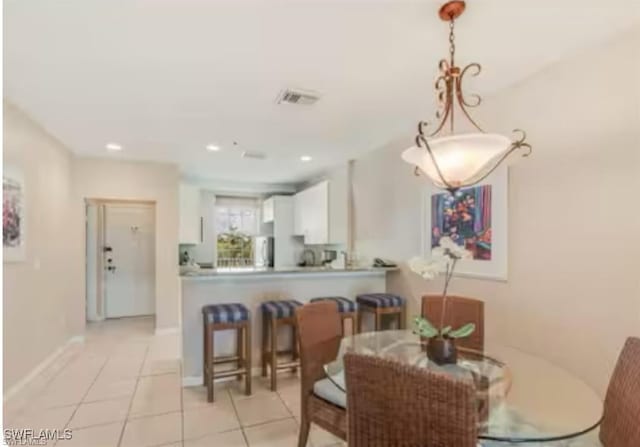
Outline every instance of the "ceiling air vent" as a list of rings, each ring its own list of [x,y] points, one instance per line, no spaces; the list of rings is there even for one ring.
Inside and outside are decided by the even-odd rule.
[[[277,104],[284,104],[307,105],[311,105],[318,101],[319,97],[316,93],[308,91],[288,89],[281,91],[277,99]]]
[[[265,153],[248,151],[244,150],[241,154],[242,158],[254,159],[259,160],[264,160],[266,157]]]

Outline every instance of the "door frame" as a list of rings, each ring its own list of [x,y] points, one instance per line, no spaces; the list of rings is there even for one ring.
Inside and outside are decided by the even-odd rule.
[[[154,228],[157,228],[156,201],[151,200],[88,198],[85,198],[85,276],[86,280],[85,289],[85,321],[103,321],[106,317],[106,302],[103,273],[104,269],[104,258],[102,249],[105,244],[105,205],[131,205],[152,206],[154,214]],[[90,207],[96,207],[96,216],[95,223],[89,216]],[[157,234],[155,234],[154,266],[157,256]],[[90,225],[95,225],[95,241],[89,239],[93,233],[90,229]],[[98,246],[91,257],[90,246],[93,242]],[[95,305],[93,301],[91,296],[95,296]],[[95,281],[90,280],[95,277]]]

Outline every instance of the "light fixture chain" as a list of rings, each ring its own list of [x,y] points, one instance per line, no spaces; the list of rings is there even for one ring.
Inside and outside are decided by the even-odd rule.
[[[452,17],[450,23],[450,30],[449,37],[450,49],[449,47],[450,53],[450,58],[451,64],[450,62],[451,68],[455,66],[454,60],[455,52],[455,37],[454,33],[455,21]]]

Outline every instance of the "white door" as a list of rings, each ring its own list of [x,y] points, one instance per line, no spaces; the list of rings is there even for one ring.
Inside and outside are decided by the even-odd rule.
[[[109,204],[105,206],[104,235],[104,280],[105,314],[107,318],[155,314],[155,210],[153,205],[125,204]]]

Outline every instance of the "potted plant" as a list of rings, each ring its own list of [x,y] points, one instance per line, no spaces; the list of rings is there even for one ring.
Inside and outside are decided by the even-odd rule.
[[[475,323],[468,323],[456,329],[445,325],[445,321],[447,309],[447,292],[458,261],[471,258],[471,253],[459,246],[448,237],[442,237],[438,246],[432,250],[432,257],[429,261],[419,257],[412,258],[408,264],[411,270],[427,280],[432,280],[444,270],[445,279],[440,320],[437,327],[427,319],[421,316],[414,317],[414,333],[427,339],[427,356],[437,364],[443,364],[456,363],[457,359],[456,339],[467,337],[475,331]]]

